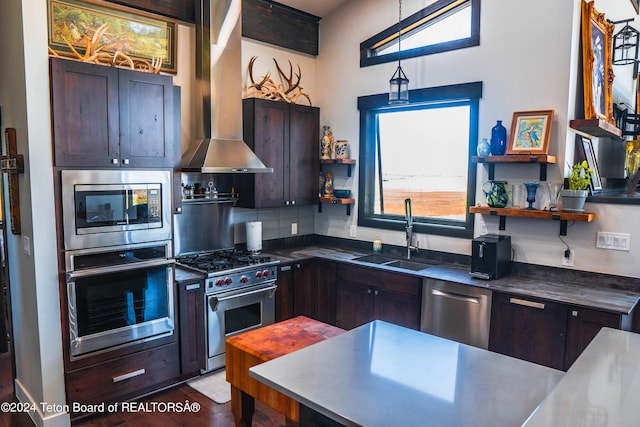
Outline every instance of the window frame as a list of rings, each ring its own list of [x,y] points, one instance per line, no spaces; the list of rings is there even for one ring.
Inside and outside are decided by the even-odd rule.
[[[398,28],[398,23],[391,26],[360,44],[360,67],[363,67],[405,59],[475,46],[480,45],[480,0],[469,0],[471,9],[471,35],[467,38],[459,39],[411,49],[407,49],[397,52],[381,55],[375,55],[373,52],[373,46],[382,41],[390,37],[397,38]],[[442,9],[460,0],[439,0],[434,3],[406,18],[400,21],[400,26],[403,30],[409,27],[432,14],[437,12]],[[408,33],[403,32],[403,36],[410,34],[410,30]]]
[[[469,105],[470,111],[469,135],[467,165],[468,169],[467,184],[467,206],[475,206],[477,165],[472,160],[472,156],[476,154],[478,139],[479,100],[482,96],[482,81],[410,90],[409,95],[410,103],[405,105],[388,105],[388,93],[358,97],[358,108],[360,112],[359,171],[358,198],[358,217],[357,221],[359,226],[393,230],[404,230],[405,221],[397,215],[387,215],[375,214],[375,188],[377,184],[376,165],[376,122],[378,113],[385,112],[418,109],[435,104],[450,104],[454,106],[463,101]],[[464,226],[454,226],[433,220],[428,222],[414,219],[413,228],[414,232],[465,238],[473,238],[474,230],[474,216],[466,209]]]

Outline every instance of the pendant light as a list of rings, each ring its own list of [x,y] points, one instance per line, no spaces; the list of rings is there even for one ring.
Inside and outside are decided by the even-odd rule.
[[[407,104],[409,101],[409,96],[408,87],[409,81],[402,69],[400,60],[401,54],[401,12],[402,0],[399,0],[398,38],[398,65],[397,69],[389,82],[390,86],[389,95],[389,104],[395,105],[400,104]]]
[[[618,21],[608,21],[614,24],[624,23],[625,25],[618,33],[614,35],[613,42],[613,65],[619,65],[634,64],[634,77],[637,73],[639,42],[640,33],[628,23],[635,19],[634,18]]]

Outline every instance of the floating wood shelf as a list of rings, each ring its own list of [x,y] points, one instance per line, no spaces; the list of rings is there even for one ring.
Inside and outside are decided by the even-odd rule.
[[[483,163],[488,165],[489,180],[493,180],[495,175],[495,163],[535,163],[540,165],[540,181],[546,181],[547,173],[547,164],[556,164],[556,156],[537,154],[514,154],[516,155],[486,156],[472,156],[472,162],[477,163]]]
[[[343,164],[348,166],[347,174],[348,178],[352,176],[352,166],[356,163],[356,159],[320,159],[320,163],[321,165],[326,164]]]
[[[579,119],[571,120],[569,124],[571,128],[596,137],[611,137],[619,139],[622,137],[622,130],[602,119],[595,118],[593,119]]]
[[[499,230],[505,230],[507,216],[532,218],[554,220],[560,220],[560,235],[566,236],[568,221],[575,221],[590,222],[594,220],[596,216],[595,213],[584,212],[580,213],[557,211],[533,210],[518,208],[495,208],[487,206],[471,206],[468,212],[500,216]]]
[[[350,215],[351,211],[351,205],[355,203],[355,198],[347,198],[325,197],[320,197],[319,199],[318,212],[322,212],[322,204],[329,204],[346,205],[347,211],[347,215]]]

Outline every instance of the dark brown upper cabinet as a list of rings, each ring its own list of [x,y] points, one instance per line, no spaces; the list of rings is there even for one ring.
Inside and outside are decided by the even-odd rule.
[[[173,167],[175,163],[173,86],[172,77],[104,66],[51,57],[51,88],[54,148],[54,165],[60,167]]]
[[[316,204],[318,199],[319,137],[319,108],[261,99],[251,98],[243,100],[243,130],[244,140],[266,166],[274,169],[274,173],[263,173],[240,175],[236,176],[236,189],[240,196],[238,206],[250,208],[265,208],[298,205]]]

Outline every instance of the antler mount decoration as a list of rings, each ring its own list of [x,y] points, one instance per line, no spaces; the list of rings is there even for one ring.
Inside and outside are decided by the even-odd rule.
[[[300,85],[301,77],[301,70],[299,65],[297,65],[297,73],[294,74],[293,67],[289,60],[289,73],[285,74],[274,57],[273,59],[282,83],[276,83],[271,78],[271,73],[267,72],[263,77],[261,81],[256,82],[253,76],[253,66],[258,57],[254,56],[250,60],[248,67],[248,76],[252,84],[247,87],[245,97],[250,98],[254,97],[259,98],[296,104],[300,97],[305,97],[308,101],[309,105],[312,105],[309,95],[305,93]]]

